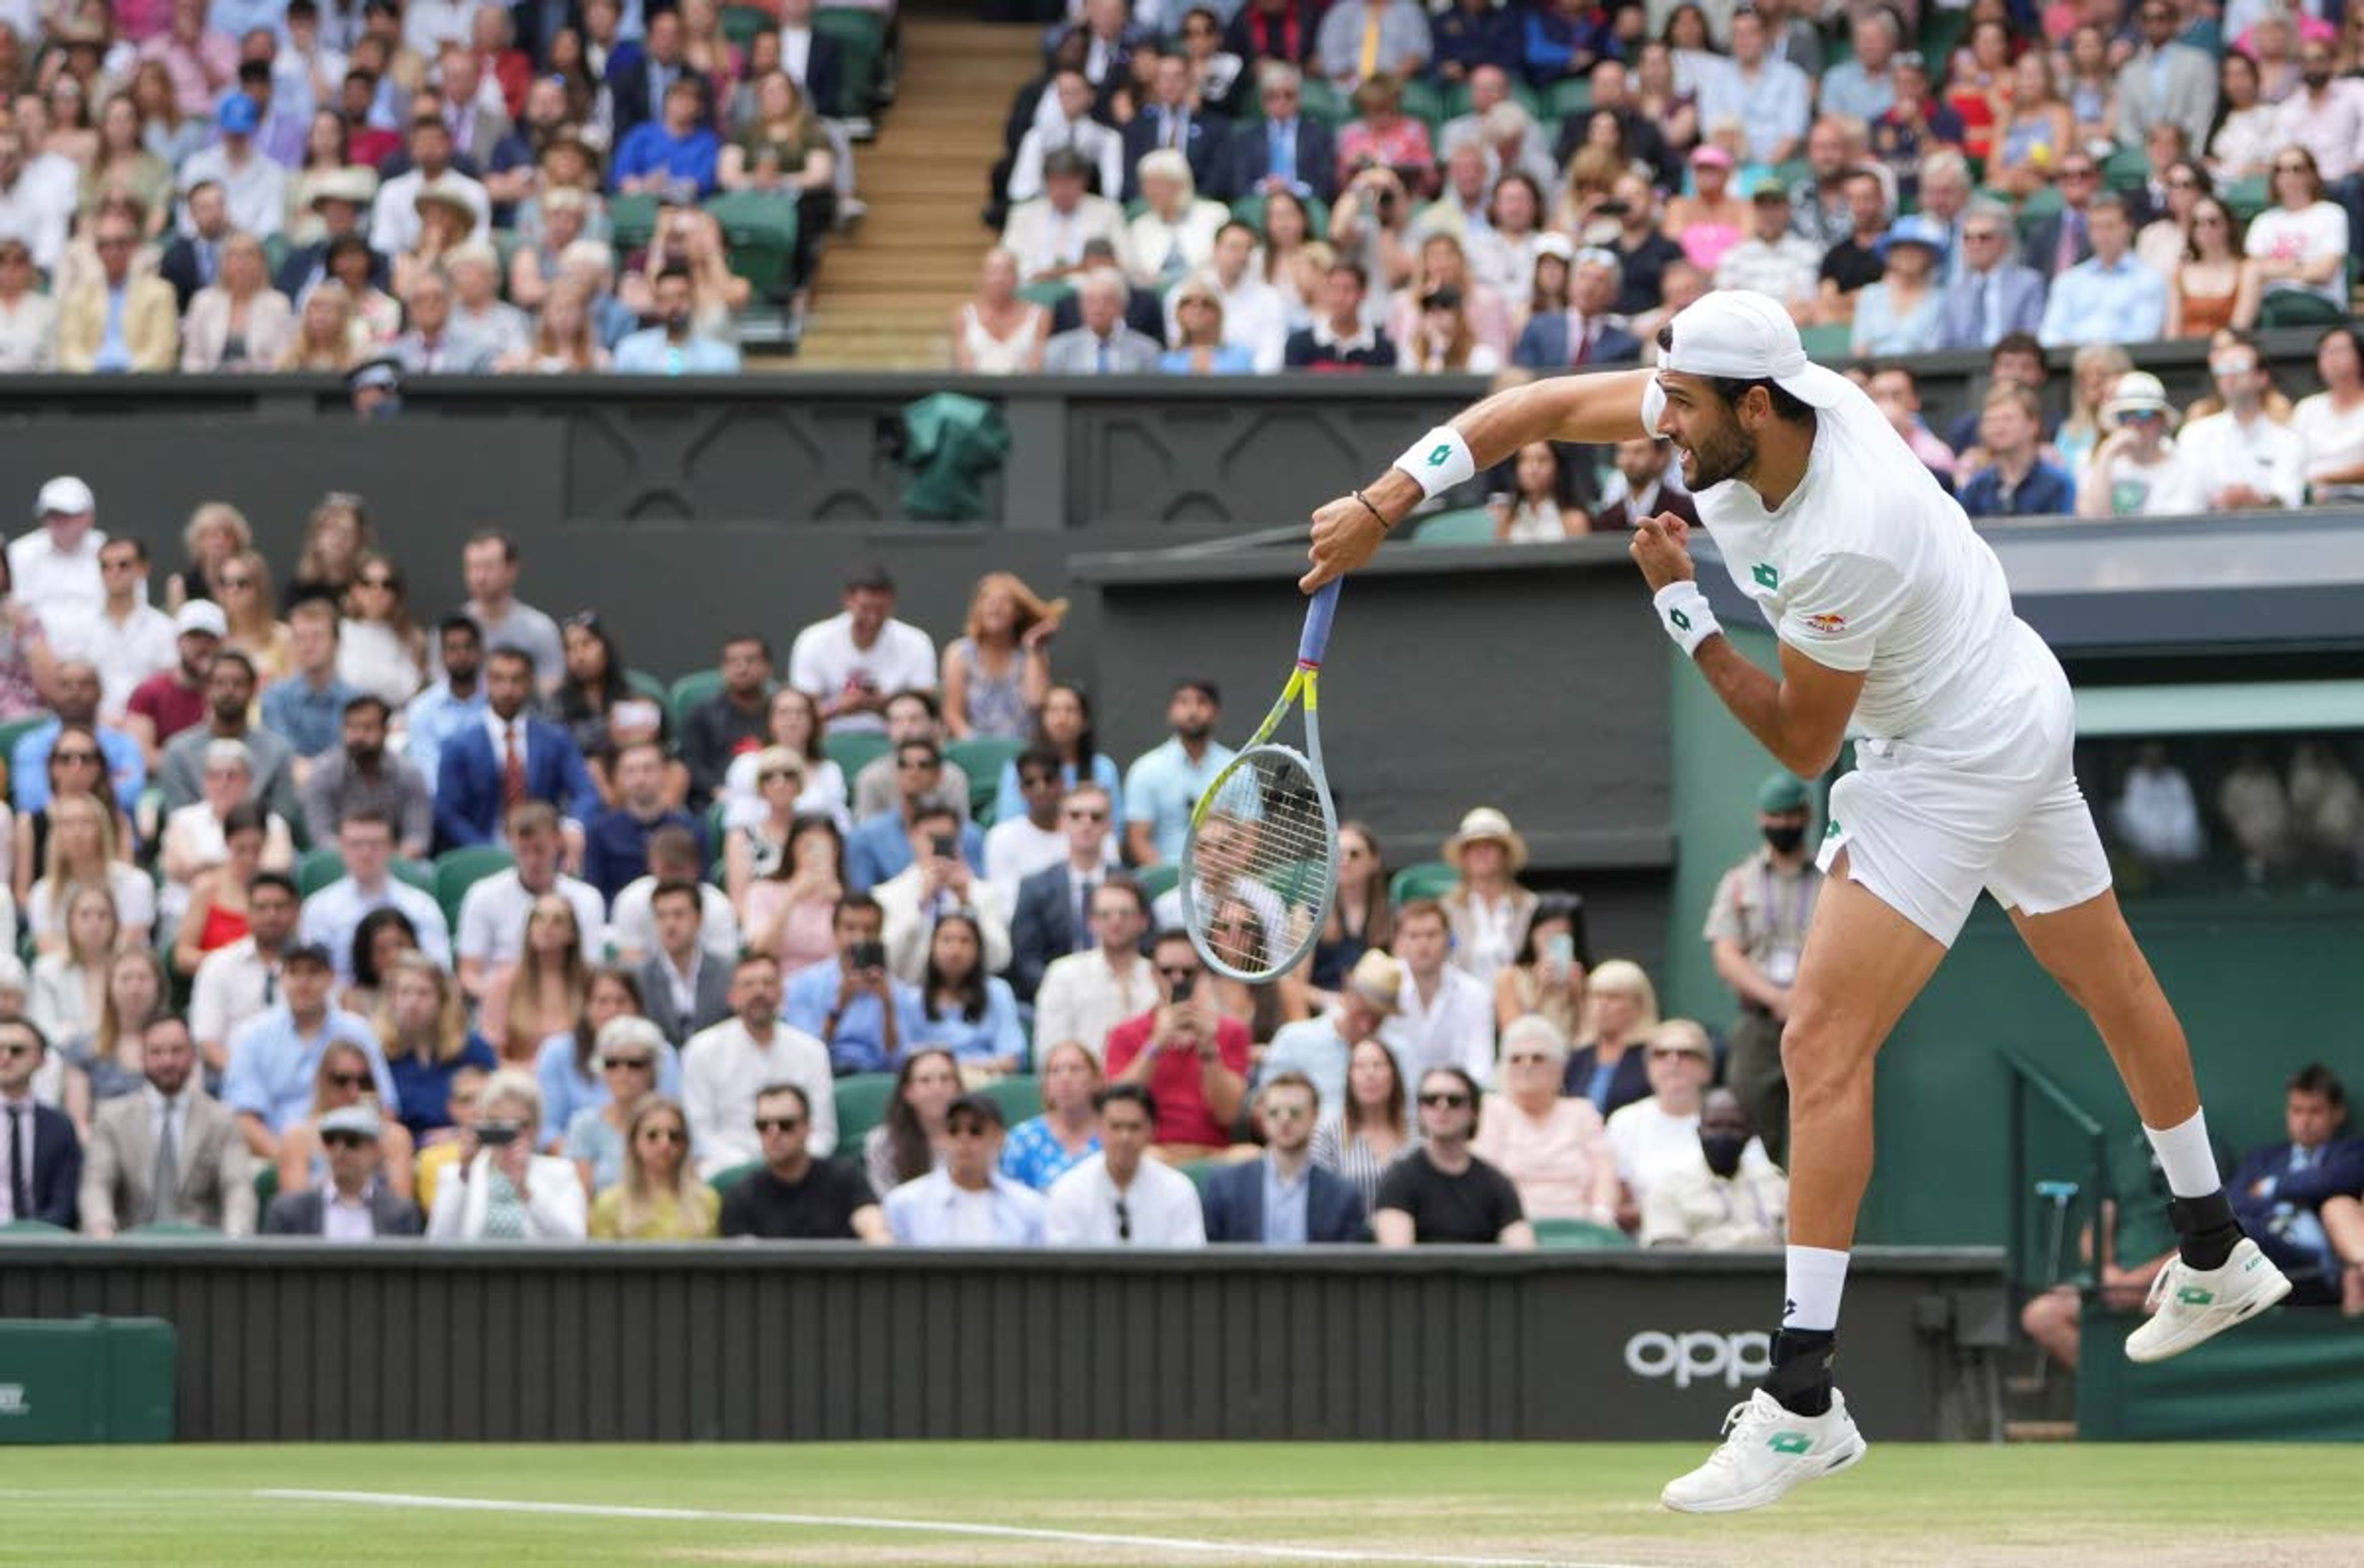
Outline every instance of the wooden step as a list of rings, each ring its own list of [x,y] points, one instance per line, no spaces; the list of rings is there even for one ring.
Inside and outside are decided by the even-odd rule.
[[[2004,1423],[2004,1438],[2007,1442],[2065,1442],[2077,1440],[2078,1424],[2073,1420],[2014,1420]]]

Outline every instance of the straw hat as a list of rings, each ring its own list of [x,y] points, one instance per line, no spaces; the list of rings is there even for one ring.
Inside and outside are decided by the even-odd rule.
[[[458,180],[447,175],[420,184],[415,198],[415,206],[422,218],[430,207],[441,206],[458,215],[465,225],[464,233],[473,233],[477,222],[476,209],[467,199]]]
[[[1367,950],[1358,960],[1342,987],[1384,1018],[1398,1014],[1404,971],[1398,961],[1380,949]]]
[[[1529,856],[1528,847],[1504,813],[1491,806],[1479,806],[1466,813],[1455,833],[1443,844],[1443,858],[1457,870],[1461,867],[1463,851],[1473,842],[1492,841],[1503,844],[1509,855],[1511,872],[1514,874],[1526,865]]]

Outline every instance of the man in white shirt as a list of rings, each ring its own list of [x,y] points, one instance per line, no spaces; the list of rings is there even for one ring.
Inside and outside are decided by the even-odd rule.
[[[1395,1053],[1404,1080],[1413,1083],[1433,1067],[1454,1067],[1468,1073],[1482,1087],[1492,1082],[1494,1063],[1494,1017],[1491,994],[1485,984],[1448,962],[1449,928],[1445,910],[1433,899],[1407,901],[1398,915],[1394,953],[1407,969],[1407,980],[1398,995],[1399,1013],[1381,1029],[1379,1037]]]
[[[1042,195],[1015,204],[1004,226],[1002,244],[1019,258],[1021,279],[1029,283],[1058,280],[1110,263],[1092,261],[1088,253],[1093,241],[1107,241],[1113,250],[1123,240],[1123,209],[1111,198],[1087,193],[1086,183],[1091,166],[1083,152],[1062,147],[1044,158]]]
[[[43,614],[43,627],[55,658],[87,662],[98,671],[103,686],[99,719],[109,726],[121,726],[132,692],[150,676],[174,667],[180,659],[173,618],[147,602],[149,559],[144,543],[134,536],[105,540],[97,549],[104,600],[94,613]]]
[[[1102,883],[1092,894],[1089,926],[1097,946],[1061,957],[1048,965],[1037,994],[1034,1034],[1037,1062],[1043,1060],[1053,1047],[1071,1040],[1083,1045],[1096,1060],[1103,1059],[1108,1034],[1119,1024],[1147,1012],[1161,1000],[1156,975],[1138,946],[1148,924],[1148,903],[1137,883],[1118,879]]]
[[[1093,90],[1082,72],[1067,69],[1054,78],[1051,100],[1022,138],[1013,160],[1006,194],[1014,206],[1046,195],[1046,158],[1054,151],[1069,150],[1099,172],[1101,197],[1113,200],[1124,186],[1123,145],[1120,133],[1092,117]]]
[[[254,137],[261,125],[261,113],[253,99],[243,93],[232,93],[221,99],[217,120],[219,140],[191,154],[180,167],[180,185],[184,190],[207,180],[221,183],[233,228],[261,239],[280,233],[285,224],[285,170],[254,145]]]
[[[1810,318],[1816,302],[1823,246],[1790,229],[1790,200],[1786,187],[1776,178],[1758,185],[1752,197],[1752,237],[1725,251],[1716,267],[1714,281],[1718,288],[1749,288],[1779,300],[1799,319]]]
[[[7,555],[13,598],[34,611],[47,627],[53,620],[65,627],[99,615],[108,603],[99,558],[108,536],[95,527],[95,500],[91,488],[78,477],[63,474],[47,481],[39,491],[34,509],[37,527],[8,544]]]
[[[908,1246],[971,1247],[1040,1246],[1043,1241],[1044,1204],[1042,1195],[1002,1174],[998,1166],[1005,1135],[1005,1120],[998,1103],[987,1095],[971,1094],[955,1100],[946,1112],[946,1149],[943,1162],[929,1174],[898,1186],[886,1196],[884,1207],[895,1244]]]
[[[381,184],[373,206],[368,230],[372,246],[385,255],[404,254],[415,249],[421,229],[417,200],[422,186],[455,189],[474,211],[479,230],[490,227],[490,196],[481,183],[452,168],[452,142],[450,129],[442,118],[440,99],[429,91],[411,99],[412,118],[407,139],[411,168]]]
[[[327,948],[340,984],[351,984],[351,939],[363,917],[379,907],[392,906],[404,915],[417,931],[420,950],[440,965],[449,968],[452,958],[446,917],[433,896],[391,874],[395,828],[384,812],[366,807],[348,813],[340,827],[339,846],[347,873],[305,899],[301,919],[301,940]]]
[[[230,1041],[245,1024],[279,1003],[279,961],[295,933],[302,900],[295,881],[284,873],[264,871],[250,881],[247,889],[249,934],[206,955],[196,970],[188,1014],[191,1031],[207,1067],[217,1074],[228,1069]]]
[[[2266,416],[2263,400],[2271,384],[2254,343],[2244,341],[2219,349],[2210,357],[2209,371],[2225,408],[2186,426],[2177,445],[2192,481],[2209,509],[2221,510],[2299,506],[2303,500],[2305,451],[2303,439],[2293,430]]]
[[[1767,1250],[1785,1244],[1789,1184],[1778,1168],[1763,1158],[1739,1099],[1730,1090],[1717,1089],[1705,1095],[1690,1152],[1667,1164],[1642,1207],[1642,1245],[1706,1251]],[[1761,1157],[1752,1162],[1748,1151],[1756,1147]]]
[[[482,0],[408,0],[402,9],[402,46],[429,62],[438,59],[447,42],[467,47],[472,39],[474,15]]]
[[[812,1110],[808,1146],[815,1159],[827,1158],[836,1144],[837,1127],[831,1071],[828,1049],[815,1038],[789,1027],[780,1018],[783,990],[777,961],[769,954],[753,953],[740,959],[733,972],[730,998],[734,1017],[692,1037],[684,1051],[683,1097],[699,1173],[704,1177],[763,1157],[753,1115],[758,1092],[774,1084],[791,1083],[804,1091]]]
[[[52,272],[63,256],[71,220],[79,204],[79,175],[72,162],[49,155],[28,161],[21,133],[12,128],[0,133],[0,234],[26,243],[35,263],[45,272]],[[61,165],[68,177],[58,177]]]
[[[828,728],[842,731],[880,732],[885,728],[881,714],[889,695],[909,689],[933,691],[939,679],[935,645],[925,630],[893,618],[896,596],[895,582],[883,566],[873,566],[856,571],[844,584],[842,614],[802,628],[792,645],[789,683],[820,701]]]
[[[1281,370],[1288,331],[1287,307],[1278,292],[1264,280],[1252,264],[1259,240],[1254,229],[1234,219],[1218,230],[1206,279],[1220,297],[1223,309],[1223,343],[1248,350],[1257,373],[1267,374]],[[1178,327],[1170,300],[1167,307],[1168,340],[1178,341]]]
[[[961,853],[960,820],[946,804],[940,801],[920,806],[907,828],[912,863],[870,890],[882,911],[888,971],[897,978],[916,985],[924,982],[935,922],[944,914],[962,910],[976,917],[983,945],[981,962],[985,972],[997,973],[1009,966],[1011,952],[1009,927],[1009,903],[995,885],[975,875]]]
[[[652,894],[664,882],[681,882],[698,886],[701,905],[700,940],[708,953],[726,964],[737,955],[741,944],[738,920],[726,893],[703,879],[705,869],[695,833],[671,823],[651,834],[647,850],[650,873],[623,886],[613,901],[607,930],[617,962],[628,968],[636,968],[662,947],[652,912]]]
[[[1025,815],[997,823],[985,836],[986,878],[1000,895],[1004,908],[1015,909],[1020,883],[1032,874],[1067,861],[1070,837],[1061,825],[1061,812],[1065,793],[1058,754],[1045,748],[1031,748],[1015,759],[1019,784],[1026,806]]]
[[[574,910],[585,953],[597,955],[606,947],[605,906],[596,888],[559,872],[562,843],[557,813],[548,803],[528,798],[510,809],[506,825],[514,866],[475,882],[462,898],[457,936],[458,973],[463,991],[474,1001],[481,1002],[487,988],[510,974],[522,954],[527,920],[534,904],[542,896],[555,893]]]
[[[1203,1213],[1195,1183],[1177,1169],[1144,1156],[1154,1138],[1156,1113],[1151,1089],[1139,1084],[1112,1084],[1098,1090],[1094,1098],[1100,1118],[1101,1152],[1089,1156],[1057,1179],[1047,1191],[1044,1240],[1052,1246],[1194,1248],[1206,1246]]]

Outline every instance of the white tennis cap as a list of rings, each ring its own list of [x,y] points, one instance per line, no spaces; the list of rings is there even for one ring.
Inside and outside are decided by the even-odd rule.
[[[89,486],[78,477],[66,475],[50,479],[42,486],[38,497],[35,511],[37,518],[55,515],[74,516],[95,511],[95,501]]]
[[[1782,306],[1766,295],[1745,290],[1719,290],[1704,295],[1672,318],[1671,345],[1660,359],[1661,369],[1674,373],[1746,380],[1769,379],[1810,406],[1824,409],[1836,404],[1852,385],[1844,376],[1809,361],[1796,327]]]

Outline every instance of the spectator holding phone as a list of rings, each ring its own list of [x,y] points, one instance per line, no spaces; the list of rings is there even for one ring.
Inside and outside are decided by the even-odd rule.
[[[961,822],[947,802],[933,798],[917,808],[907,833],[912,863],[874,887],[872,895],[881,910],[889,972],[900,982],[918,984],[926,974],[931,936],[938,919],[955,911],[968,914],[975,920],[983,948],[982,969],[993,973],[1007,968],[1011,959],[1008,903],[1001,890],[972,870],[962,851]]]
[[[786,1016],[790,1026],[820,1040],[826,1046],[836,1074],[892,1071],[903,1049],[903,1025],[920,1010],[917,989],[890,974],[883,935],[884,916],[878,902],[865,894],[849,894],[839,901],[832,922],[837,952],[835,962],[816,964],[799,973],[786,989]]]
[[[1193,943],[1186,932],[1169,929],[1160,933],[1153,947],[1153,963],[1165,999],[1145,1014],[1116,1026],[1107,1039],[1106,1062],[1110,1084],[1145,1084],[1154,1095],[1156,1144],[1160,1156],[1172,1162],[1221,1153],[1232,1144],[1231,1131],[1243,1110],[1252,1042],[1244,1026],[1219,1013]]]
[[[488,1078],[480,1095],[480,1115],[474,1127],[462,1132],[456,1167],[439,1184],[426,1235],[434,1240],[583,1240],[587,1235],[587,1203],[583,1184],[571,1162],[534,1151],[533,1137],[541,1121],[541,1095],[530,1072],[507,1068]]]

